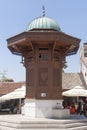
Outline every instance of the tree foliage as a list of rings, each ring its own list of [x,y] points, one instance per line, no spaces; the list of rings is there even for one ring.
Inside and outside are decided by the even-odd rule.
[[[62,72],[63,71],[64,73],[64,68],[65,70],[68,66],[66,62],[65,62],[63,66]]]
[[[14,80],[10,78],[7,77],[6,74],[7,76],[7,71],[5,70],[2,72],[0,72],[0,81],[3,82],[14,82]]]

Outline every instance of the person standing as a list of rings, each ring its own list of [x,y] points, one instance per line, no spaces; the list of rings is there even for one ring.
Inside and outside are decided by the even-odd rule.
[[[78,114],[82,115],[83,113],[83,109],[84,103],[82,99],[83,98],[80,98],[78,104],[77,110],[76,114]]]

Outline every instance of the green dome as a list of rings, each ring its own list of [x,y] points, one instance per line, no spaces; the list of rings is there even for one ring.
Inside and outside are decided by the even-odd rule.
[[[48,17],[44,16],[42,17],[40,17],[33,20],[27,27],[26,31],[29,31],[35,29],[51,29],[59,31],[61,31],[61,30],[58,24],[52,19]]]

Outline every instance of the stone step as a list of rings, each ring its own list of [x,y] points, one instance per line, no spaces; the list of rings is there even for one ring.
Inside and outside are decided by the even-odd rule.
[[[66,129],[71,130],[87,130],[87,120],[86,118],[82,119],[78,120],[80,119],[31,119],[22,117],[18,117],[13,115],[14,116],[2,116],[0,119],[0,130],[68,130]]]
[[[19,123],[4,121],[0,121],[0,130],[11,130],[9,129],[14,130],[18,130],[16,129],[21,130],[29,130],[27,129],[34,130],[38,130],[36,129],[40,130],[38,129],[42,130],[40,129],[46,130],[47,129],[52,130],[52,129],[56,130],[61,129],[62,130],[66,128],[66,129],[75,130],[85,130],[86,129],[87,130],[87,123],[84,121],[85,122],[81,121],[83,122],[79,121],[81,122],[75,121],[68,121],[62,122],[58,121],[54,122],[56,121],[51,122],[53,121],[48,122],[44,122],[43,120],[43,123],[39,121],[38,123],[37,121],[35,122],[36,121],[32,122],[34,121],[28,122],[29,121],[25,122],[19,122],[21,123],[17,122]]]
[[[76,127],[76,128],[80,126],[86,126],[87,128],[87,123],[76,123],[64,124],[54,123],[42,124],[43,123],[36,124],[32,124],[28,123],[30,124],[21,124],[17,127],[22,128],[30,128],[28,127],[33,128],[39,128],[37,129],[42,128],[56,128],[54,129],[59,128],[61,129],[66,128],[71,128]]]
[[[77,127],[70,128],[67,130],[87,130],[87,126],[81,126]]]

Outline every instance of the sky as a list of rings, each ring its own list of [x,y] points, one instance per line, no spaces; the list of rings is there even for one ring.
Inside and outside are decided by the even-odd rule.
[[[34,19],[40,16],[42,16],[42,7],[44,4],[45,8],[45,15],[55,20],[59,25],[62,31],[63,32],[67,34],[75,37],[81,39],[80,46],[78,51],[76,55],[70,56],[69,55],[66,59],[68,67],[65,71],[66,72],[71,72],[76,73],[80,71],[80,49],[87,40],[87,0],[0,0],[0,73],[2,73],[5,71],[6,71],[6,75],[9,79],[10,78],[14,79],[15,82],[24,81],[25,81],[25,69],[21,63],[21,57],[16,55],[13,55],[7,47],[7,42],[6,40],[11,37],[21,33],[25,31],[29,23]]]

